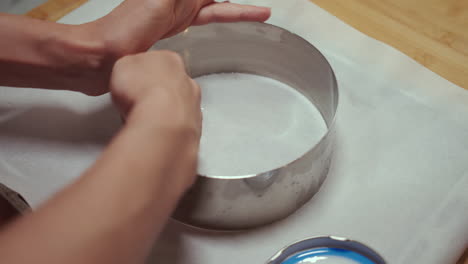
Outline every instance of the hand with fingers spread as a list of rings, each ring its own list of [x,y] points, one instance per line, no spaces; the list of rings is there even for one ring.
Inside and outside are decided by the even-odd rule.
[[[110,14],[102,19],[96,22],[104,35],[112,45],[116,53],[120,55],[125,55],[146,50],[158,40],[172,36],[184,30],[192,25],[200,25],[217,22],[257,21],[262,22],[268,19],[271,13],[269,8],[246,5],[236,4],[228,2],[216,2],[213,0],[126,0]]]

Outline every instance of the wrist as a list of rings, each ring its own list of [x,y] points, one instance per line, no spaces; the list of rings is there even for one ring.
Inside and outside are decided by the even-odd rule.
[[[191,126],[189,122],[182,122],[174,121],[171,114],[169,112],[155,106],[154,100],[148,100],[146,106],[144,101],[134,106],[126,121],[124,130],[129,131],[134,131],[145,143],[144,151],[159,153],[158,155],[151,155],[154,159],[167,165],[167,169],[166,173],[173,175],[165,180],[170,183],[179,192],[183,193],[194,183],[197,172],[197,165],[200,137],[197,129]]]
[[[65,89],[81,92],[90,95],[100,95],[108,91],[108,84],[112,68],[117,58],[107,47],[105,41],[91,25],[86,24],[82,25],[63,25],[63,29],[52,32],[44,38],[40,47],[44,54],[48,54],[50,59],[58,65],[64,80]]]
[[[99,31],[107,47],[116,57],[120,58],[124,56],[140,53],[146,51],[166,34],[166,30],[172,22],[166,12],[162,12],[160,1],[148,0],[139,0],[135,1],[129,0],[125,0],[109,14],[97,20],[92,22]]]

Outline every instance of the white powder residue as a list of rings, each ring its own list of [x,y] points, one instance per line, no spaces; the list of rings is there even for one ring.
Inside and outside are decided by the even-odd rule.
[[[230,74],[215,74],[203,76],[195,79],[202,89],[203,127],[199,159],[199,174],[215,176],[238,176],[263,172],[280,167],[298,158],[316,144],[327,131],[326,125],[321,115],[315,106],[298,91],[278,81],[268,78],[250,74],[234,73]]]

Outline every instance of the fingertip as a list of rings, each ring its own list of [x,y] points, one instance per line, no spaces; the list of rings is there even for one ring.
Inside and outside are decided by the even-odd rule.
[[[263,22],[267,20],[271,17],[272,11],[271,13],[271,8],[269,7],[260,7],[258,8],[262,9],[259,15],[259,17],[261,20]]]
[[[269,19],[271,15],[271,9],[267,7],[249,7],[251,8],[245,10],[241,13],[239,21],[250,21],[263,22]]]
[[[271,8],[267,7],[252,6],[248,5],[243,5],[228,3],[216,3],[205,7],[200,11],[196,19],[194,20],[193,25],[200,25],[217,22],[231,22],[248,21],[263,22],[270,18],[271,14]]]
[[[257,8],[263,9],[264,13],[269,15],[268,16],[272,15],[271,14],[272,8],[270,7],[259,7]]]

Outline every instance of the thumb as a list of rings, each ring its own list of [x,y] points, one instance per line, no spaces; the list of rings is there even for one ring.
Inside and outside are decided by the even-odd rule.
[[[200,10],[192,25],[202,25],[217,22],[229,22],[250,21],[254,21],[263,22],[269,18],[271,14],[270,8],[236,4],[227,2],[221,3],[214,3],[207,5]]]

